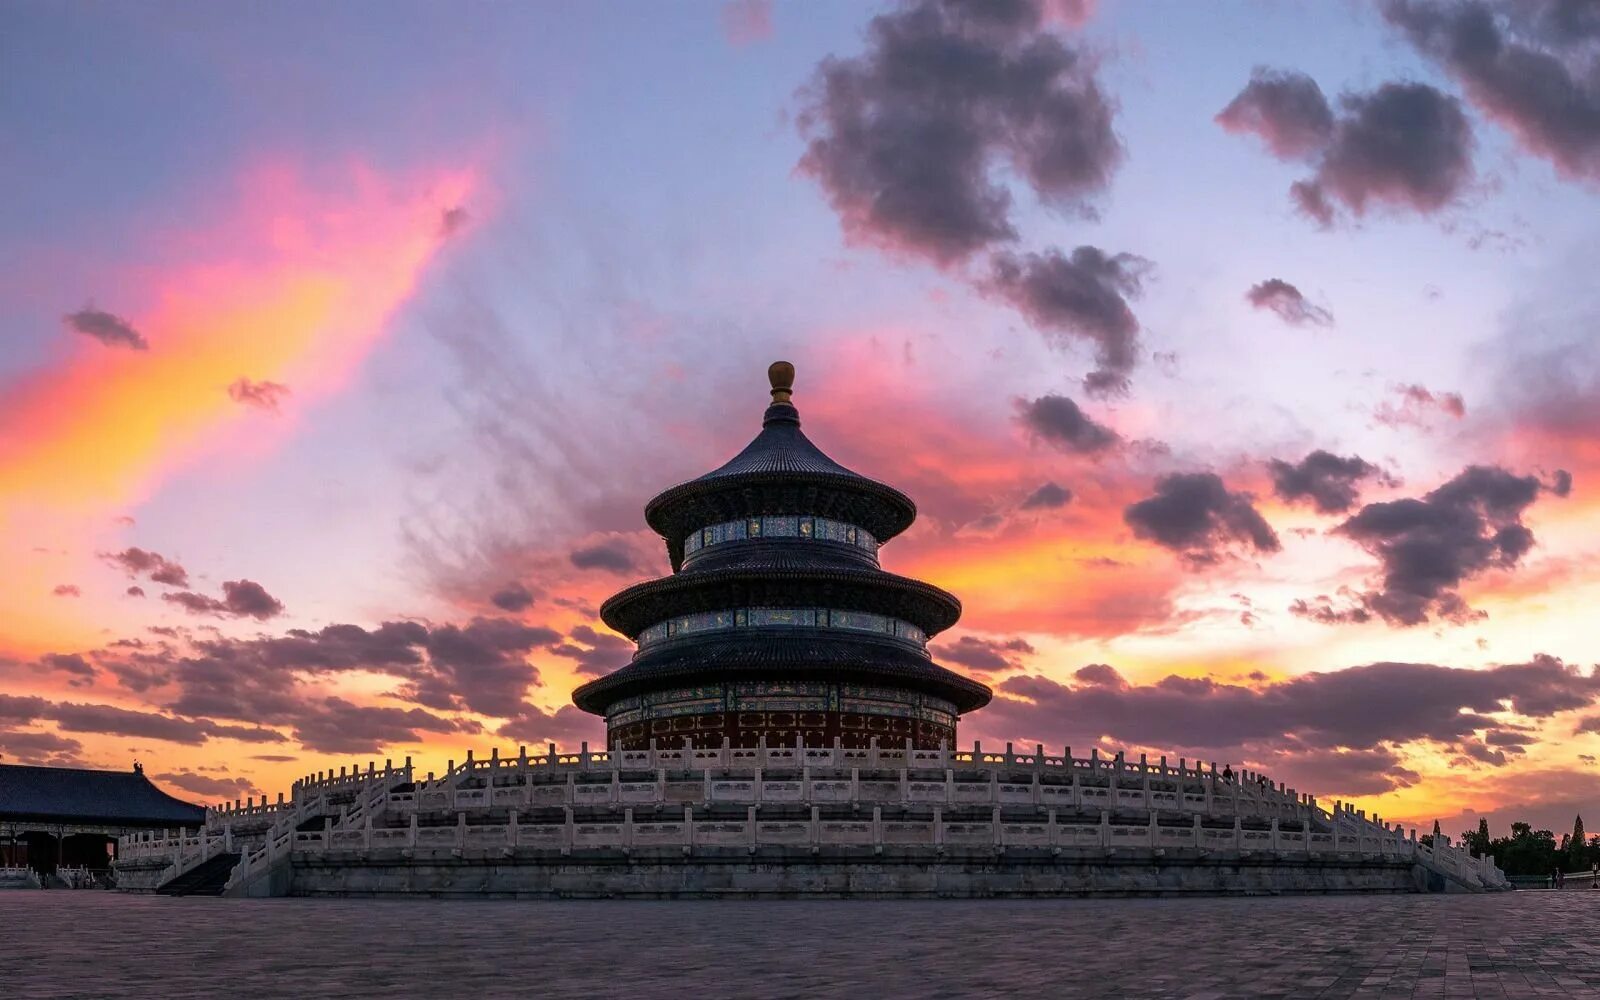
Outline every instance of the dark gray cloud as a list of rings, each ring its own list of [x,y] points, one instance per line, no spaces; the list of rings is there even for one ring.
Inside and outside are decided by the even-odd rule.
[[[1297,287],[1290,283],[1277,278],[1271,278],[1252,286],[1246,293],[1246,300],[1259,309],[1268,309],[1281,319],[1293,325],[1328,326],[1334,321],[1331,312],[1310,302]]]
[[[580,569],[599,569],[618,574],[630,574],[638,571],[632,550],[623,541],[614,539],[575,549],[571,552],[569,558],[572,565]]]
[[[796,119],[807,146],[799,168],[819,183],[851,240],[923,256],[946,265],[1015,238],[1011,196],[999,176],[1004,171],[1017,175],[1045,202],[1073,206],[1106,186],[1124,154],[1112,127],[1113,106],[1096,81],[1093,63],[1055,34],[1041,30],[1045,6],[1035,0],[998,0],[978,4],[955,0],[913,0],[871,20],[866,51],[855,58],[823,60]]]
[[[1422,54],[1444,68],[1463,87],[1469,100],[1484,114],[1512,132],[1526,150],[1549,161],[1563,176],[1600,184],[1600,7],[1586,0],[1520,0],[1516,3],[1458,2],[1426,2],[1422,0],[1384,0],[1383,13]]]
[[[418,708],[356,705],[336,696],[310,702],[294,721],[293,735],[306,749],[326,753],[376,753],[386,746],[421,743],[423,733],[480,733],[482,728],[475,722],[446,718]]]
[[[142,598],[147,595],[143,588],[136,585],[131,585],[125,589],[125,596]]]
[[[1001,640],[989,639],[964,634],[954,641],[940,641],[931,651],[936,658],[980,671],[992,673],[1021,668],[1020,655],[1033,655],[1036,651],[1027,641],[1019,637]]]
[[[1288,608],[1290,614],[1321,624],[1365,624],[1374,616],[1361,601],[1359,595],[1346,595],[1341,606],[1335,606],[1334,599],[1326,595],[1319,595],[1312,599],[1295,599]]]
[[[1230,132],[1255,134],[1261,137],[1276,156],[1283,159],[1308,158],[1327,146],[1334,133],[1334,114],[1325,96],[1314,80],[1302,73],[1257,67],[1245,88],[1214,119]]]
[[[200,745],[207,741],[213,724],[207,720],[182,718],[100,704],[61,703],[51,707],[45,715],[63,731],[100,734],[159,740],[189,745]]]
[[[513,580],[490,595],[490,602],[504,611],[515,613],[525,610],[535,603],[535,597],[527,587]]]
[[[99,553],[100,557],[121,568],[131,577],[145,576],[153,582],[176,587],[187,587],[189,583],[187,572],[183,566],[162,556],[158,553],[135,547],[131,547],[115,553]]]
[[[71,584],[58,584],[52,590],[53,596],[62,597],[77,597],[81,596],[81,590],[77,585]]]
[[[64,316],[63,320],[67,327],[75,332],[91,337],[108,346],[120,346],[142,351],[148,349],[148,343],[143,335],[124,319],[114,314],[90,306]]]
[[[80,654],[68,654],[51,653],[43,655],[38,662],[41,669],[68,675],[73,679],[68,682],[73,686],[91,686],[96,676],[93,666]]]
[[[1231,549],[1250,549],[1257,553],[1274,553],[1281,547],[1275,532],[1254,507],[1250,493],[1230,491],[1218,475],[1211,473],[1173,473],[1157,479],[1153,496],[1129,505],[1124,512],[1124,520],[1139,538],[1152,541],[1174,552],[1192,569],[1217,564]]]
[[[285,606],[265,590],[260,584],[248,580],[224,581],[222,600],[187,591],[163,594],[161,599],[178,605],[191,614],[254,618],[259,621],[264,621],[282,614]]]
[[[1361,596],[1362,605],[1391,624],[1411,627],[1436,618],[1459,623],[1481,616],[1466,605],[1457,589],[1462,582],[1489,570],[1514,568],[1535,543],[1533,532],[1520,521],[1523,513],[1547,487],[1533,476],[1518,477],[1499,467],[1472,466],[1423,497],[1368,504],[1334,530],[1356,542],[1378,559],[1383,571],[1379,586]]]
[[[1104,451],[1118,444],[1120,439],[1116,432],[1088,417],[1071,398],[1053,394],[1047,394],[1032,400],[1016,400],[1016,406],[1020,421],[1031,436],[1064,451],[1081,454],[1092,454]]]
[[[558,645],[562,635],[552,629],[528,625],[505,619],[473,618],[466,626],[446,625],[435,627],[427,638],[426,646],[432,671],[419,676],[408,690],[412,700],[436,709],[465,709],[502,718],[511,714],[522,701],[527,689],[538,683],[539,673],[525,658],[534,648]]]
[[[25,731],[0,728],[0,749],[13,762],[29,764],[47,764],[59,766],[82,766],[77,757],[83,746],[79,741],[46,731]]]
[[[1313,81],[1302,74],[1259,69],[1246,87],[1217,118],[1227,130],[1259,134],[1278,158],[1311,162],[1314,175],[1291,186],[1291,196],[1300,209],[1326,227],[1333,224],[1340,208],[1359,218],[1375,207],[1432,214],[1455,201],[1474,180],[1474,135],[1457,100],[1423,83],[1390,81],[1369,92],[1342,94],[1337,112],[1332,111]]]
[[[1109,255],[1093,246],[1079,246],[1069,257],[1054,249],[1039,253],[995,253],[984,289],[989,294],[1010,303],[1054,344],[1065,347],[1075,339],[1093,344],[1099,371],[1092,376],[1097,392],[1117,391],[1123,378],[1139,360],[1139,324],[1126,299],[1139,293],[1150,262],[1128,253]]]
[[[1534,742],[1531,735],[1495,716],[1507,712],[1533,720],[1588,707],[1600,696],[1600,679],[1542,654],[1527,662],[1473,670],[1420,663],[1380,662],[1252,686],[1220,683],[1211,679],[1170,676],[1150,684],[1131,684],[1103,663],[1084,668],[1070,686],[1039,676],[1014,676],[997,683],[998,699],[979,717],[988,732],[1088,745],[1106,738],[1119,745],[1168,748],[1189,755],[1272,762],[1278,776],[1318,781],[1315,787],[1340,794],[1359,790],[1345,780],[1363,780],[1362,791],[1378,791],[1417,779],[1393,772],[1395,747],[1414,742],[1434,742],[1462,754],[1477,747],[1486,755]],[[1390,776],[1382,788],[1369,788],[1371,773]],[[1362,758],[1341,757],[1349,752],[1371,755],[1362,768]]]
[[[595,676],[606,674],[628,663],[635,651],[634,644],[615,634],[598,632],[588,625],[577,625],[570,631],[568,640],[550,648],[550,652],[576,660],[576,668],[579,673]]]
[[[28,723],[41,717],[51,704],[41,697],[31,696],[17,696],[0,693],[0,723],[11,724]]]
[[[253,381],[243,376],[228,386],[228,393],[231,399],[238,403],[275,413],[279,411],[282,400],[290,394],[289,386],[270,381]]]
[[[1073,498],[1073,491],[1051,481],[1041,485],[1026,497],[1020,504],[1020,510],[1040,510],[1057,509],[1070,503]]]
[[[1267,462],[1273,481],[1275,495],[1288,502],[1309,501],[1320,513],[1344,513],[1357,503],[1361,483],[1369,479],[1388,485],[1394,484],[1378,467],[1356,456],[1343,457],[1318,449],[1308,454],[1296,464],[1274,459]]]
[[[1386,83],[1370,94],[1346,95],[1340,100],[1345,115],[1339,120],[1332,143],[1324,151],[1313,178],[1295,183],[1290,191],[1301,209],[1324,226],[1335,221],[1335,202],[1359,217],[1375,205],[1427,214],[1442,209],[1457,199],[1475,177],[1472,156],[1475,143],[1471,128],[1457,101],[1425,83]]]
[[[153,778],[186,792],[205,797],[210,800],[228,800],[252,793],[255,789],[254,783],[249,779],[241,777],[225,777],[202,774],[187,770],[154,774]]]
[[[496,732],[501,736],[528,745],[554,744],[560,747],[573,747],[585,742],[598,747],[605,744],[605,731],[603,722],[597,717],[581,711],[572,705],[564,705],[551,713],[535,705],[526,703]]]

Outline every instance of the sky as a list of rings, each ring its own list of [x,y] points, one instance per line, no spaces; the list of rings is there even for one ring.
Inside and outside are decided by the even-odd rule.
[[[995,702],[961,721],[961,738],[1232,763],[1411,824],[1506,829],[1514,818],[1561,830],[1600,801],[1600,503],[1589,500],[1600,454],[1600,9],[1586,0],[1176,3],[1075,0],[518,4],[27,3],[0,9],[0,171],[10,191],[0,226],[0,760],[145,770],[171,792],[203,803],[282,791],[307,771],[410,755],[424,772],[488,749],[604,742],[603,723],[570,706],[572,688],[626,663],[633,647],[597,619],[605,596],[669,568],[641,508],[655,492],[720,464],[758,431],[769,361],[791,359],[806,433],[835,459],[911,494],[919,521],[881,551],[885,568],[952,590],[965,613],[931,648],[939,661],[991,684]]]

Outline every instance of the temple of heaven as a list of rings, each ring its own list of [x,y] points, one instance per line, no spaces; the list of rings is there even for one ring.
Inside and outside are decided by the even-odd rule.
[[[904,493],[839,465],[807,439],[791,397],[795,369],[786,361],[769,367],[771,395],[759,433],[739,454],[717,469],[662,492],[646,505],[645,520],[666,542],[673,574],[627,588],[604,603],[600,614],[607,625],[638,643],[631,663],[574,691],[578,708],[605,717],[611,750],[640,750],[651,746],[738,747],[824,745],[863,748],[878,744],[937,749],[954,747],[957,718],[990,702],[989,687],[935,664],[926,650],[928,639],[956,623],[962,607],[954,596],[932,585],[883,571],[878,549],[913,523],[917,508]]]

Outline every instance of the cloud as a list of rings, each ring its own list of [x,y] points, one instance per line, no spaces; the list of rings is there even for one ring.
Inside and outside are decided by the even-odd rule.
[[[213,799],[229,800],[255,791],[255,785],[250,779],[239,777],[220,777],[200,774],[189,771],[157,773],[153,778],[187,792]]]
[[[0,693],[0,723],[14,724],[31,722],[43,716],[51,704],[41,697],[33,696],[19,696]]]
[[[260,585],[250,580],[225,581],[223,587],[224,595],[221,600],[197,593],[186,591],[163,594],[161,599],[178,605],[191,614],[254,618],[259,621],[265,621],[284,613],[283,603],[272,596]]]
[[[575,660],[577,672],[592,676],[600,676],[627,664],[636,650],[634,644],[617,635],[598,632],[588,625],[577,625],[570,631],[568,641],[552,647],[550,652]]]
[[[59,597],[81,597],[81,591],[77,585],[71,584],[58,584],[52,590],[52,595]]]
[[[149,345],[144,336],[127,321],[117,315],[89,306],[63,317],[64,324],[73,331],[93,338],[106,346],[120,346],[142,351],[147,350]]]
[[[422,743],[422,733],[478,733],[482,728],[469,720],[448,719],[421,709],[357,705],[339,697],[328,697],[312,703],[295,721],[293,735],[306,749],[326,753],[361,753],[376,752],[388,745]]]
[[[1067,505],[1073,498],[1073,491],[1051,481],[1041,485],[1026,497],[1018,508],[1022,510],[1040,510],[1057,509]]]
[[[1002,640],[983,638],[971,635],[964,635],[953,641],[940,641],[932,651],[936,658],[975,670],[991,673],[1021,668],[1020,655],[1033,655],[1036,651],[1032,645],[1020,637]]]
[[[1270,310],[1287,323],[1299,326],[1307,325],[1322,326],[1330,325],[1334,320],[1331,312],[1308,301],[1296,286],[1277,278],[1272,278],[1252,286],[1246,294],[1246,299],[1256,308]]]
[[[1007,740],[1048,737],[1061,742],[1092,744],[1103,738],[1118,744],[1220,755],[1238,754],[1275,762],[1274,770],[1320,782],[1316,787],[1342,793],[1380,791],[1417,780],[1414,772],[1399,773],[1395,746],[1430,741],[1464,753],[1469,746],[1493,753],[1486,741],[1490,735],[1503,745],[1509,726],[1493,717],[1507,713],[1537,719],[1587,707],[1600,697],[1600,679],[1542,654],[1527,662],[1471,670],[1423,663],[1379,662],[1252,686],[1170,676],[1149,684],[1130,684],[1106,664],[1084,668],[1069,686],[1040,676],[1013,676],[997,684],[998,699],[972,722]]]
[[[1342,513],[1349,510],[1359,499],[1359,484],[1372,477],[1381,484],[1393,485],[1393,481],[1376,466],[1356,456],[1341,457],[1319,449],[1307,454],[1300,462],[1292,464],[1278,459],[1268,461],[1275,494],[1288,503],[1308,499],[1319,513]]]
[[[1214,118],[1225,130],[1235,133],[1253,133],[1261,137],[1275,156],[1281,159],[1308,158],[1328,145],[1334,133],[1334,114],[1321,90],[1313,79],[1303,73],[1256,67],[1247,86]]]
[[[0,728],[0,749],[17,762],[29,764],[51,764],[61,766],[72,766],[82,764],[76,758],[82,747],[81,742],[46,731],[23,731]]]
[[[131,585],[125,589],[125,596],[143,598],[146,594],[142,587],[135,585]]]
[[[1116,432],[1088,417],[1073,400],[1065,396],[1046,394],[1030,401],[1020,399],[1015,402],[1019,420],[1031,437],[1066,452],[1081,454],[1095,454],[1114,447],[1121,440]]]
[[[1398,402],[1384,401],[1374,409],[1374,418],[1378,423],[1391,427],[1398,428],[1404,426],[1427,427],[1433,414],[1443,414],[1459,420],[1465,417],[1464,398],[1457,392],[1436,392],[1418,384],[1403,384],[1392,387]]]
[[[207,741],[213,724],[204,719],[189,719],[101,704],[62,703],[52,707],[46,714],[63,731],[92,733],[159,740],[188,745],[200,745]]]
[[[773,9],[772,0],[725,0],[720,11],[721,26],[727,42],[734,47],[743,47],[769,40],[773,33],[772,15]]]
[[[1260,553],[1274,553],[1282,547],[1274,531],[1253,505],[1253,498],[1249,493],[1229,491],[1220,477],[1212,473],[1173,473],[1157,479],[1154,495],[1125,507],[1124,520],[1136,536],[1174,551],[1192,569],[1219,563],[1229,549],[1244,548]]]
[[[524,657],[535,648],[558,644],[562,635],[552,629],[526,625],[506,619],[474,618],[466,626],[446,625],[435,627],[428,635],[426,647],[433,672],[419,676],[408,691],[412,699],[426,706],[441,709],[465,708],[487,715],[505,717],[515,710],[528,688],[538,682],[538,672]]]
[[[131,577],[145,575],[153,582],[176,587],[187,587],[189,583],[187,571],[177,563],[166,559],[158,553],[135,547],[131,547],[116,553],[100,553],[100,557],[121,568]]]
[[[1388,82],[1369,92],[1343,94],[1335,113],[1312,80],[1296,72],[1257,69],[1245,88],[1216,118],[1227,131],[1257,133],[1279,159],[1310,161],[1315,173],[1291,186],[1291,196],[1301,210],[1324,226],[1333,225],[1339,206],[1358,218],[1375,206],[1430,214],[1454,202],[1476,178],[1471,156],[1476,143],[1469,123],[1457,100],[1421,82]]]
[[[515,613],[525,610],[535,603],[535,598],[525,585],[515,581],[511,581],[490,596],[490,602],[497,607],[505,611]]]
[[[1138,295],[1150,262],[1129,253],[1110,255],[1092,246],[1078,246],[1069,257],[1054,249],[1039,253],[997,253],[992,257],[990,274],[983,287],[987,293],[1011,304],[1056,346],[1065,346],[1074,338],[1094,344],[1096,362],[1100,366],[1098,384],[1104,389],[1106,381],[1127,374],[1139,359],[1139,323],[1127,303],[1127,297]]]
[[[49,653],[39,658],[38,665],[45,670],[69,675],[79,679],[68,682],[73,686],[92,686],[97,673],[91,664],[80,654],[69,654]]]
[[[1470,101],[1485,115],[1510,131],[1527,151],[1550,162],[1562,176],[1600,184],[1600,18],[1592,4],[1571,0],[1531,0],[1510,4],[1385,0],[1381,10],[1419,52],[1447,70],[1463,87]]]
[[[1499,467],[1473,465],[1423,497],[1368,504],[1334,531],[1354,541],[1379,560],[1383,574],[1377,588],[1361,596],[1362,605],[1393,625],[1410,626],[1425,623],[1432,617],[1459,623],[1478,617],[1456,591],[1461,583],[1491,569],[1513,569],[1534,544],[1533,532],[1521,522],[1521,515],[1547,487],[1533,476],[1518,477]]]
[[[439,236],[447,238],[461,231],[471,220],[471,215],[465,207],[457,205],[444,210],[440,214]]]
[[[417,622],[387,622],[371,630],[348,624],[329,625],[316,632],[294,629],[282,636],[238,640],[221,638],[192,641],[193,655],[168,656],[162,683],[175,683],[180,691],[169,707],[186,714],[265,721],[273,725],[321,726],[323,709],[315,698],[308,697],[304,678],[349,671],[362,671],[391,676],[401,681],[400,695],[425,707],[440,710],[467,710],[503,717],[516,709],[526,689],[538,683],[538,672],[525,658],[531,650],[560,643],[561,634],[551,629],[524,625],[511,619],[477,617],[466,623],[429,627]]]
[[[1124,154],[1112,127],[1113,105],[1097,84],[1093,62],[1041,26],[1046,8],[1032,0],[977,5],[946,0],[916,0],[871,20],[866,53],[853,58],[823,60],[796,119],[807,146],[799,168],[819,183],[852,241],[922,256],[946,266],[1015,238],[1011,195],[998,176],[1004,171],[1017,175],[1046,203],[1072,206],[1106,186]]]
[[[497,732],[499,736],[518,741],[524,745],[553,744],[559,747],[571,747],[586,742],[603,747],[605,739],[604,722],[597,717],[581,711],[572,705],[564,705],[551,713],[535,705],[525,703]]]
[[[289,387],[280,383],[266,380],[257,382],[241,377],[228,386],[228,394],[231,399],[238,403],[275,413],[279,412],[281,400],[290,394]]]
[[[598,569],[621,575],[636,573],[636,565],[633,553],[621,539],[613,539],[574,549],[568,557],[572,565],[583,570]]]

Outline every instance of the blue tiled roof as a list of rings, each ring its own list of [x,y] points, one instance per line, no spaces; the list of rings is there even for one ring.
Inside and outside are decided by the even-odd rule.
[[[163,793],[140,772],[92,770],[0,764],[0,820],[25,818],[57,820],[70,823],[104,822],[109,824],[195,826],[202,824],[206,810]]]

